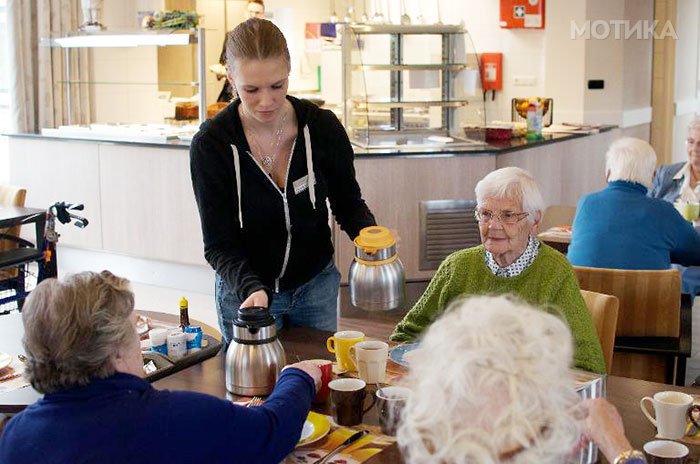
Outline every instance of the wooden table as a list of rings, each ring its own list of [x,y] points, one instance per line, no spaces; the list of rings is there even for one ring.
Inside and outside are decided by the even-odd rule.
[[[15,303],[20,309],[26,296],[24,269],[26,265],[33,262],[42,263],[44,260],[43,241],[46,218],[46,210],[41,209],[10,206],[0,206],[0,235],[5,235],[0,240],[2,246],[0,250],[0,269],[7,268],[14,268],[9,274],[5,271],[0,283],[3,290],[9,290],[13,292],[8,296],[0,297],[0,304],[3,308],[0,313],[4,314],[15,308],[15,305],[3,306],[7,303]],[[25,240],[20,241],[23,245],[19,246],[17,240],[22,240],[9,233],[13,227],[24,224],[34,224],[35,232],[35,240],[33,244]],[[10,243],[6,247],[5,243]]]
[[[14,355],[25,353],[21,340],[24,334],[24,329],[22,323],[22,317],[20,313],[12,313],[0,316],[0,352],[5,352]],[[0,394],[0,414],[14,414],[19,412],[42,397],[42,395],[30,386]],[[162,313],[146,311],[136,311],[140,314],[161,322],[164,322],[175,325],[179,324],[179,316]],[[204,334],[211,335],[220,340],[220,335],[218,331],[207,325],[193,320],[192,324],[201,326]]]
[[[563,233],[549,230],[540,233],[536,236],[540,241],[550,246],[565,255],[567,254],[569,246],[571,242],[571,233]]]
[[[9,206],[0,206],[0,229],[10,228],[18,225],[34,223],[35,229],[35,239],[34,248],[12,248],[0,253],[0,268],[15,266],[19,264],[43,259],[43,250],[42,250],[44,231],[46,219],[46,210],[34,208],[29,208]]]
[[[689,393],[700,392],[692,388],[678,387],[613,376],[608,378],[607,389],[608,399],[617,406],[623,418],[629,439],[635,448],[641,449],[644,443],[654,438],[655,429],[643,415],[639,407],[639,401],[644,396],[650,396],[659,391],[672,389]],[[221,353],[215,357],[154,383],[155,387],[160,389],[191,390],[206,393],[223,398],[230,397],[225,388],[225,374],[224,357]],[[333,360],[333,355],[325,350],[325,340],[333,333],[304,328],[283,329],[279,334],[285,348],[288,362],[295,362],[298,356],[301,360],[320,358]],[[371,464],[394,463],[403,463],[398,447],[393,445],[367,462]],[[369,424],[377,424],[376,412],[374,407],[365,417],[365,422]],[[700,446],[689,445],[694,463],[700,456]],[[325,408],[315,409],[319,412],[328,413],[328,404]]]

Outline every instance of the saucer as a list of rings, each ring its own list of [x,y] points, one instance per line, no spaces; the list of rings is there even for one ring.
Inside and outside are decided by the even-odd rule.
[[[338,375],[347,373],[348,371],[344,369],[340,369],[337,363],[333,361],[332,366],[332,373]]]
[[[304,446],[315,442],[326,436],[329,433],[331,426],[327,416],[311,411],[310,411],[304,424],[300,438],[296,446]]]
[[[405,354],[419,348],[421,344],[417,343],[408,343],[406,344],[399,345],[393,348],[389,352],[389,358],[395,363],[405,367],[409,367],[409,363],[408,359],[404,359]]]

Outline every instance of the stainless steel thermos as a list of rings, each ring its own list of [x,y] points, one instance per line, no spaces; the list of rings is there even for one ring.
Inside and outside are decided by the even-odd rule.
[[[349,271],[349,283],[351,304],[361,309],[372,311],[392,310],[398,307],[403,301],[405,293],[405,275],[403,266],[396,252],[396,243],[391,233],[387,228],[379,226],[371,226],[363,229],[354,241],[355,247],[355,255]]]
[[[249,307],[239,309],[233,322],[233,336],[226,355],[226,388],[231,393],[244,396],[265,395],[271,394],[281,370],[286,365],[285,351],[277,336],[277,331],[274,319],[267,308],[261,307]]]

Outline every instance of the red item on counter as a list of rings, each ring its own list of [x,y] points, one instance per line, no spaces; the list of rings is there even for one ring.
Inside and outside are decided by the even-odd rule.
[[[486,127],[486,141],[507,141],[511,139],[513,132],[512,127],[502,127]]]

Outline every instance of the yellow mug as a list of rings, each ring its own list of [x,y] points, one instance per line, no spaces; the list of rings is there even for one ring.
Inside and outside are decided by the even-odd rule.
[[[339,371],[356,371],[357,369],[355,363],[350,355],[350,347],[364,340],[364,333],[357,331],[339,331],[327,339],[327,348],[330,353],[335,353]]]

